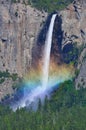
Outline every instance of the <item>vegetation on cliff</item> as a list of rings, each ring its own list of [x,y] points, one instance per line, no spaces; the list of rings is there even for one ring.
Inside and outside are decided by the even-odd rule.
[[[10,74],[7,69],[6,71],[2,71],[4,72],[0,71],[0,81],[4,81],[5,80],[1,80],[7,78],[12,78],[13,82],[14,80],[15,82],[18,77],[18,74],[16,73]],[[0,82],[1,83],[3,82]]]
[[[7,107],[0,106],[0,130],[38,130],[76,130],[85,130],[86,126],[86,113],[85,115],[86,107],[86,89],[76,90],[75,90],[73,81],[66,81],[65,83],[61,84],[59,89],[53,92],[52,97],[49,101],[46,96],[45,102],[43,107],[39,99],[39,103],[38,110],[35,112],[30,109],[30,110],[21,109],[14,112]]]
[[[74,0],[28,0],[28,4],[30,4],[30,5],[35,7],[40,10],[44,10],[48,12],[52,12],[56,10],[60,10],[64,8]],[[19,2],[20,2],[20,0],[12,0],[12,2],[16,2],[14,3]],[[23,3],[26,4],[25,0],[23,0]]]

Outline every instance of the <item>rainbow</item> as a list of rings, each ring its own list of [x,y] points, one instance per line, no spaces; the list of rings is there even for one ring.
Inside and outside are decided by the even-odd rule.
[[[40,98],[42,102],[47,94],[48,97],[50,97],[50,93],[54,91],[55,88],[56,90],[59,86],[59,84],[67,80],[71,80],[74,75],[74,68],[72,64],[64,64],[58,65],[53,61],[50,62],[49,69],[49,76],[48,83],[46,88],[42,86],[41,82],[42,72],[42,66],[41,62],[42,64],[41,60],[39,64],[38,62],[38,68],[36,69],[32,68],[24,77],[24,82],[22,86],[19,91],[21,91],[21,93],[23,93],[22,97],[16,102],[15,100],[15,103],[11,106],[14,111],[18,108],[29,106],[32,104],[37,103],[37,102],[39,98]]]

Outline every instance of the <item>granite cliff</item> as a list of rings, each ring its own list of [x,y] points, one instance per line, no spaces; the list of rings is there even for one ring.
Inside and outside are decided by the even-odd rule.
[[[86,69],[85,71],[86,65],[86,21],[85,23],[86,19],[86,1],[84,0],[74,0],[74,2],[70,5],[63,11],[60,12],[62,19],[63,23],[62,21],[62,28],[64,32],[63,32],[62,49],[67,46],[68,48],[68,45],[76,43],[78,50],[77,67],[76,66],[77,70],[76,68],[77,75],[75,79],[75,85],[78,90],[81,87],[86,87]]]
[[[20,76],[21,76],[26,73],[29,68],[30,68],[32,56],[32,49],[36,41],[38,33],[42,26],[43,22],[46,19],[47,13],[38,11],[37,9],[33,8],[28,5],[27,5],[20,3],[14,3],[10,4],[9,2],[3,1],[5,2],[0,2],[0,69],[1,71],[5,71],[7,70],[11,73],[16,73]]]

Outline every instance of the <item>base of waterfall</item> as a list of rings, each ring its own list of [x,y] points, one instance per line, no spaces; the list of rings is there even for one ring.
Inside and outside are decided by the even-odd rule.
[[[59,85],[57,85],[52,87],[46,87],[48,88],[44,87],[43,89],[43,86],[39,86],[33,89],[29,92],[27,91],[24,96],[20,99],[19,100],[19,101],[14,100],[11,105],[12,110],[15,111],[18,109],[26,107],[24,108],[28,108],[34,110],[34,111],[37,110],[39,102],[40,99],[42,105],[43,103],[44,105],[44,101],[46,97],[49,99],[51,94],[54,90],[58,88]]]
[[[21,98],[18,102],[14,102],[16,103],[14,104],[10,107],[14,110],[12,111],[16,111],[18,109],[25,107],[30,108],[34,110],[36,110],[38,106],[39,99],[40,99],[42,103],[43,103],[46,96],[49,96],[48,89],[44,88],[43,90],[42,86],[39,86],[37,87],[33,89],[32,89],[30,93],[25,93],[25,94],[22,99]]]
[[[10,105],[14,112],[15,110],[16,112],[16,110],[24,107],[34,109],[32,110],[37,110],[39,101],[40,98],[42,104],[43,104],[46,97],[47,96],[50,100],[51,96],[51,94],[55,91],[53,90],[59,89],[57,88],[61,85],[60,84],[67,80],[72,79],[72,78],[74,75],[74,69],[72,65],[68,65],[62,64],[63,65],[58,65],[53,62],[54,63],[50,63],[50,69],[49,67],[50,74],[49,72],[49,77],[48,81],[47,86],[43,86],[41,80],[41,70],[39,66],[38,69],[34,70],[32,68],[31,72],[27,72],[29,73],[25,76],[24,81],[24,83],[23,83],[15,94],[13,99],[10,104]]]

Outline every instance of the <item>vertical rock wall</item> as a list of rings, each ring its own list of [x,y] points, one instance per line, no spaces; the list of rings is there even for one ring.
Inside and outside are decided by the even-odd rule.
[[[31,65],[32,55],[32,49],[35,45],[38,33],[42,26],[43,22],[44,21],[45,21],[47,14],[46,14],[43,12],[41,12],[33,8],[28,5],[23,4],[19,3],[15,4],[13,4],[4,1],[0,3],[0,70],[3,71],[7,70],[12,73],[18,73],[20,77],[21,76],[26,73],[29,69]]]

